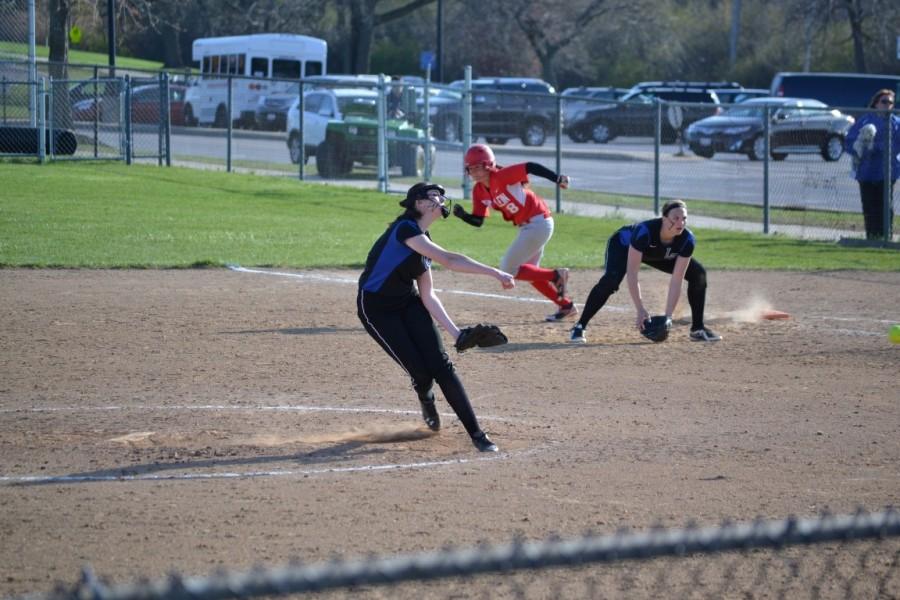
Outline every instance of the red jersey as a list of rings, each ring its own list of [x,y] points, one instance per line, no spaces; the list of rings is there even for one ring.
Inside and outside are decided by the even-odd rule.
[[[514,225],[519,226],[527,222],[533,217],[539,215],[550,217],[551,213],[544,200],[528,187],[528,176],[525,165],[522,163],[503,168],[490,174],[490,187],[477,183],[473,190],[473,216],[488,217],[490,207],[502,212],[504,220],[511,221]]]

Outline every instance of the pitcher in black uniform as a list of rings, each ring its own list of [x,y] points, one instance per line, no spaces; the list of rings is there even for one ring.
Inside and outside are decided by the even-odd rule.
[[[664,204],[661,217],[622,227],[611,236],[607,244],[604,275],[591,290],[579,320],[570,333],[570,342],[585,343],[585,329],[592,318],[604,305],[626,277],[630,294],[637,312],[636,319],[637,328],[641,331],[649,314],[643,304],[638,278],[641,262],[671,275],[664,314],[671,319],[679,300],[683,279],[688,282],[687,298],[692,312],[691,340],[709,342],[718,341],[722,338],[704,325],[704,314],[707,283],[706,271],[696,259],[692,259],[696,241],[691,231],[686,228],[687,210],[684,201],[676,200]]]
[[[444,189],[439,185],[422,182],[411,187],[401,205],[406,209],[377,240],[368,255],[365,268],[359,280],[357,305],[359,318],[366,330],[375,340],[409,375],[420,402],[425,423],[433,431],[440,430],[440,417],[435,405],[433,386],[435,380],[479,451],[496,452],[498,448],[481,429],[464,388],[446,351],[434,321],[438,322],[455,340],[461,333],[446,311],[434,290],[431,271],[432,260],[454,271],[492,276],[498,280],[504,289],[514,288],[514,276],[473,260],[464,255],[447,251],[431,241],[427,228],[438,218],[446,218],[450,212]]]

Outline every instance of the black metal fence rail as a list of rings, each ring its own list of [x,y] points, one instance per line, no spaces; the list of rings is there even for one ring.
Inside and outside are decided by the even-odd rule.
[[[175,574],[165,579],[109,586],[100,581],[89,567],[84,570],[81,581],[72,588],[61,587],[48,594],[25,596],[21,600],[171,600],[193,599],[212,600],[309,593],[372,586],[399,585],[404,583],[556,568],[570,568],[664,558],[702,557],[720,553],[768,550],[784,551],[790,547],[869,540],[878,543],[900,536],[900,512],[892,508],[872,514],[861,510],[853,514],[723,524],[715,527],[657,528],[641,532],[622,531],[609,535],[586,534],[582,537],[570,539],[547,539],[536,542],[515,541],[500,545],[488,545],[390,557],[332,561],[306,565],[297,563],[275,568],[258,568],[245,572],[219,572],[206,577],[185,577]],[[866,574],[867,560],[860,561],[854,579],[865,579],[874,584],[875,597],[888,597],[883,591],[894,578],[900,587],[899,552],[880,560],[879,573]],[[823,571],[832,571],[827,560]]]

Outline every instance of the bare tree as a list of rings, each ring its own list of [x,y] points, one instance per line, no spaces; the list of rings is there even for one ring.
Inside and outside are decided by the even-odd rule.
[[[863,28],[863,23],[869,14],[864,5],[864,0],[843,0],[843,9],[846,13],[850,28],[853,46],[854,63],[856,71],[860,73],[867,73]]]
[[[627,10],[628,4],[610,0],[590,0],[578,2],[571,2],[564,0],[556,0],[537,3],[523,3],[516,0],[508,0],[497,4],[517,25],[540,62],[542,79],[555,84],[557,80],[555,59],[562,50],[580,38],[589,28],[594,21],[615,11]]]

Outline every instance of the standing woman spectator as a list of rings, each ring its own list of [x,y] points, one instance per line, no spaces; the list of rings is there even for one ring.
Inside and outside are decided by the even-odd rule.
[[[884,188],[886,177],[884,170],[888,125],[891,129],[890,172],[891,188],[889,194],[890,203],[889,212],[890,220],[887,224],[888,240],[890,240],[891,226],[893,218],[893,188],[900,173],[900,117],[891,113],[895,106],[895,93],[888,89],[881,89],[873,96],[868,107],[875,110],[862,115],[848,131],[844,147],[854,160],[856,166],[855,177],[859,185],[866,236],[868,240],[882,239],[885,231],[884,214]],[[874,128],[874,137],[865,134]]]
[[[458,203],[453,210],[453,214],[472,226],[481,227],[491,208],[500,212],[504,220],[512,223],[520,230],[501,260],[500,270],[514,274],[516,279],[527,281],[540,293],[557,305],[556,311],[547,317],[546,321],[558,321],[576,316],[578,309],[567,293],[569,270],[565,268],[550,269],[539,266],[545,246],[553,234],[554,222],[546,202],[530,188],[528,175],[535,175],[546,178],[566,190],[569,182],[569,176],[558,174],[539,164],[531,162],[499,167],[490,146],[476,143],[467,150],[464,159],[466,173],[475,183],[472,200],[473,209],[470,215]]]
[[[441,185],[422,182],[413,185],[400,205],[406,209],[388,227],[371,248],[359,281],[357,305],[359,318],[367,332],[409,375],[420,402],[424,422],[433,431],[439,430],[441,425],[432,388],[435,380],[478,450],[484,452],[497,452],[498,448],[481,429],[462,383],[444,348],[441,337],[435,325],[435,320],[456,340],[461,333],[445,310],[433,287],[431,267],[432,261],[458,272],[486,275],[497,279],[505,290],[515,286],[512,275],[473,260],[464,255],[447,251],[430,240],[428,228],[436,219],[449,216],[450,210]]]
[[[697,260],[692,258],[696,242],[693,233],[686,227],[687,209],[684,201],[674,200],[663,205],[661,217],[625,226],[616,231],[608,240],[605,259],[605,273],[589,294],[579,321],[571,331],[570,342],[586,343],[585,330],[593,316],[600,310],[626,277],[629,291],[636,310],[636,328],[643,330],[645,320],[650,316],[643,303],[638,274],[642,263],[664,272],[671,274],[665,308],[665,316],[671,319],[680,298],[683,279],[688,281],[687,297],[692,313],[692,325],[689,338],[695,341],[714,342],[723,338],[704,325],[704,316],[707,282],[705,269]]]

